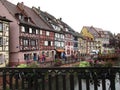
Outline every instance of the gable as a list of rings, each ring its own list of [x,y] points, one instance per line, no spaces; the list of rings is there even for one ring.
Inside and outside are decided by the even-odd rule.
[[[94,39],[94,36],[90,33],[86,27],[83,27],[81,31],[81,34],[84,36]]]

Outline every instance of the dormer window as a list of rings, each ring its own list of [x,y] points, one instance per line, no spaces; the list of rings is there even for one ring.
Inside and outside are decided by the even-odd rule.
[[[30,17],[24,17],[24,19],[27,23],[28,22],[30,21]]]
[[[68,28],[65,28],[65,31],[68,31]]]
[[[19,20],[23,19],[22,18],[22,15],[19,15]]]
[[[20,13],[16,13],[15,15],[17,19],[21,20],[22,18],[23,20],[23,15]]]
[[[51,24],[52,26],[55,30],[60,31],[62,29],[60,27],[53,24]]]

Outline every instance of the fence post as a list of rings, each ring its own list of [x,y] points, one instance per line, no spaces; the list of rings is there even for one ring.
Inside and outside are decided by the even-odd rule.
[[[3,90],[6,90],[6,70],[3,70]]]

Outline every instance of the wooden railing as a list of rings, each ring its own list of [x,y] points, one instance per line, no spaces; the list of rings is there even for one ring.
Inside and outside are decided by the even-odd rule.
[[[101,59],[104,60],[102,59],[107,60],[113,59],[111,60],[117,60],[119,56],[119,54],[117,53],[113,53],[115,54],[102,54],[98,55],[98,59]]]
[[[0,68],[0,90],[97,90],[99,89],[97,88],[102,88],[98,90],[119,90],[118,88],[120,88],[120,67],[88,67],[84,68],[74,67],[56,67],[54,68]],[[116,87],[116,82],[119,85],[117,86]]]

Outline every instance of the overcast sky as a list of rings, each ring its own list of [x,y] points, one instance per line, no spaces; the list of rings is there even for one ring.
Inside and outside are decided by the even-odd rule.
[[[75,31],[80,32],[83,26],[93,26],[98,28],[102,28],[103,30],[107,30],[112,32],[113,33],[120,33],[120,1],[118,0],[7,0],[15,4],[17,4],[19,2],[24,2],[24,5],[26,5],[30,7],[34,6],[36,7],[40,7],[41,10],[49,13],[57,18],[62,18],[63,21],[72,27]]]

